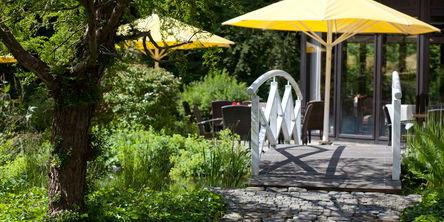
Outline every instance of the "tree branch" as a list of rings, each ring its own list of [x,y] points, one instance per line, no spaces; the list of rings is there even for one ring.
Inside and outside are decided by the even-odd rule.
[[[103,27],[98,30],[97,38],[100,40],[107,36],[119,26],[120,22],[120,18],[125,8],[125,7],[122,3],[118,2],[114,8],[112,13],[109,19],[107,24]]]
[[[191,39],[196,33],[188,40],[180,43],[171,45],[167,45],[163,47],[159,46],[153,38],[151,34],[151,31],[147,31],[149,32],[144,32],[145,35],[143,37],[143,42],[144,50],[146,47],[146,37],[148,36],[149,39],[152,44],[158,49],[162,50],[175,48],[186,44],[190,44],[194,42]]]
[[[44,62],[38,58],[32,55],[24,49],[11,33],[9,29],[4,24],[0,23],[0,38],[9,51],[17,60],[19,64],[26,68],[30,71],[37,75],[43,82],[45,82],[50,89],[55,89],[56,84],[54,79],[49,73],[49,66]]]
[[[97,40],[96,31],[97,27],[96,18],[96,11],[94,7],[94,2],[93,0],[89,0],[88,2],[87,0],[87,6],[86,8],[88,13],[87,24],[87,33],[89,52],[88,64],[92,64],[96,62],[97,56]]]

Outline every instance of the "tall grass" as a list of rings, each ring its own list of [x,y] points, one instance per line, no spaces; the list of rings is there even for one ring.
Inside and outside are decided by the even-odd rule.
[[[247,148],[237,143],[239,140],[239,136],[232,134],[228,129],[221,132],[220,136],[217,140],[207,141],[209,140],[201,141],[200,146],[189,147],[190,149],[181,150],[179,155],[175,160],[175,165],[170,174],[175,182],[184,181],[196,183],[197,185],[204,186],[238,187],[243,185],[242,182],[247,178],[249,171],[249,153]]]

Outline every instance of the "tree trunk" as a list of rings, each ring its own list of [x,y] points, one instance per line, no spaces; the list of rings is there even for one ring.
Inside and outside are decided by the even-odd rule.
[[[89,153],[88,131],[90,126],[90,122],[95,106],[91,104],[69,105],[60,105],[61,103],[56,103],[54,113],[52,139],[53,149],[51,155],[50,177],[49,190],[49,207],[48,214],[55,216],[67,211],[76,212],[82,212],[84,209],[84,198],[87,161]]]

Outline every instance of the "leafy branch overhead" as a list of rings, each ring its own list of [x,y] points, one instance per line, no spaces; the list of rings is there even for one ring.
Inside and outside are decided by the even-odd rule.
[[[20,64],[34,73],[40,78],[52,89],[57,88],[57,77],[49,71],[50,67],[62,66],[68,69],[71,77],[75,77],[90,67],[103,63],[99,58],[103,55],[109,55],[115,52],[114,45],[115,31],[120,24],[120,18],[131,1],[125,0],[90,1],[86,0],[72,1],[13,1],[3,5],[0,20],[0,37],[6,49],[2,47],[2,51],[8,50],[17,60]],[[100,79],[101,75],[95,77]],[[34,11],[28,14],[27,11]]]

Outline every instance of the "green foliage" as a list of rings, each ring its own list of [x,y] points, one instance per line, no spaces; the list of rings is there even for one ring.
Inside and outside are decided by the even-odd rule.
[[[261,30],[257,30],[238,27],[225,27],[227,31],[225,37],[237,43],[227,50],[223,55],[223,67],[227,67],[228,71],[234,75],[240,80],[250,84],[258,77],[268,71],[274,69],[280,69],[286,71],[297,80],[299,79],[300,41],[300,34],[296,32]]]
[[[427,120],[425,129],[419,125],[415,126],[415,135],[408,139],[406,153],[403,159],[404,169],[408,170],[403,177],[403,186],[407,185],[407,190],[420,191],[424,193],[422,201],[414,205],[403,210],[401,217],[401,221],[444,221],[444,165],[442,164],[444,161],[444,127],[442,118],[435,119],[434,115],[430,115]]]
[[[406,155],[403,162],[408,166],[408,170],[417,178],[425,180],[429,189],[434,189],[444,194],[444,165],[442,164],[444,161],[444,127],[442,119],[435,119],[431,115],[427,120],[427,127],[424,128],[418,124],[415,128],[415,135],[411,138],[408,139]]]
[[[400,221],[412,221],[435,222],[444,221],[444,196],[436,192],[429,192],[424,195],[421,202],[417,203],[413,206],[404,209],[400,217]]]
[[[246,100],[250,98],[246,91],[247,87],[245,83],[238,82],[235,77],[231,76],[224,70],[223,71],[215,70],[214,72],[204,77],[203,81],[194,82],[184,88],[184,92],[182,94],[179,102],[186,101],[193,105],[198,105],[200,109],[205,109],[210,106],[213,100],[228,100],[237,101]]]
[[[76,55],[76,44],[82,35],[85,28],[86,17],[83,8],[79,7],[74,10],[54,10],[52,9],[70,8],[77,3],[72,0],[58,0],[49,2],[42,0],[21,0],[8,3],[2,13],[1,19],[8,22],[4,23],[10,28],[12,33],[26,50],[34,53],[40,57],[43,61],[55,66],[65,64],[73,61]],[[26,7],[26,10],[18,10],[24,7]],[[5,48],[0,46],[0,51]]]
[[[87,210],[83,215],[75,212],[66,212],[55,218],[45,215],[47,211],[47,189],[34,187],[30,189],[14,192],[0,192],[0,221],[51,221],[55,222],[80,221],[92,221],[96,222],[105,221],[217,221],[224,212],[225,205],[220,196],[205,190],[197,191],[181,194],[166,192],[153,191],[148,189],[143,189],[139,191],[127,189],[103,188],[87,195],[86,200]]]
[[[143,126],[146,128],[152,127],[157,130],[166,129],[169,131],[174,128],[174,124],[177,118],[176,111],[176,101],[178,97],[180,80],[170,73],[164,70],[158,70],[141,65],[131,65],[124,71],[119,72],[115,75],[110,76],[109,83],[112,90],[105,94],[104,98],[106,103],[110,105],[114,114],[113,121],[117,124],[127,128],[135,126]]]
[[[47,197],[48,193],[47,189],[42,187],[31,187],[33,188],[22,190],[12,190],[8,192],[4,192],[0,191],[0,221],[37,221],[45,215],[47,211],[48,201]]]
[[[169,183],[169,171],[173,166],[173,162],[169,159],[176,154],[178,149],[184,142],[184,138],[178,135],[175,135],[171,137],[157,134],[152,131],[131,131],[123,130],[117,132],[110,137],[111,151],[116,155],[110,159],[110,163],[116,167],[121,167],[121,170],[117,174],[116,182],[122,187],[138,189],[145,187],[149,187],[153,189],[159,189],[166,188]]]
[[[228,130],[223,131],[219,139],[212,141],[201,138],[191,137],[186,138],[179,135],[168,136],[155,133],[151,131],[129,131],[123,130],[111,136],[110,141],[114,157],[109,158],[108,165],[117,167],[121,167],[112,180],[118,187],[127,188],[139,189],[143,187],[149,187],[156,190],[164,190],[170,186],[176,187],[185,185],[192,189],[195,186],[227,186],[232,187],[241,186],[248,174],[249,170],[249,151],[243,146],[236,144],[240,137],[231,134]]]
[[[101,189],[87,196],[88,219],[90,221],[186,221],[217,221],[224,211],[225,205],[220,197],[215,194],[205,190],[182,194],[176,194],[168,192],[161,192],[144,189],[137,191],[130,189],[121,190],[113,188]]]
[[[10,92],[11,88],[11,84],[6,81],[0,80],[0,140],[11,136],[17,129],[19,127],[23,124],[25,120],[24,115],[25,114],[24,109],[22,105],[21,98],[12,98]]]
[[[49,142],[42,143],[44,140],[40,134],[23,134],[12,139],[6,140],[4,143],[0,144],[0,171],[2,172],[0,175],[0,192],[4,190],[23,189],[31,187],[41,187],[46,186],[48,182],[49,166],[48,161],[49,163],[50,153]]]
[[[196,183],[197,185],[208,186],[235,187],[242,186],[242,183],[248,175],[249,171],[249,163],[250,159],[248,150],[243,146],[239,144],[235,144],[239,141],[239,136],[233,134],[228,130],[224,130],[218,139],[211,141],[205,140],[193,146],[189,146],[180,150],[180,154],[174,158],[175,164],[170,174],[173,180],[179,184],[185,184],[188,182]]]
[[[25,220],[68,221],[119,221],[123,220],[138,221],[208,221],[217,220],[222,214],[225,207],[219,196],[204,190],[198,190],[205,186],[241,186],[249,171],[249,155],[245,147],[236,144],[239,138],[226,130],[222,132],[220,138],[212,141],[193,136],[187,138],[179,135],[169,136],[152,131],[134,130],[120,130],[110,134],[100,133],[96,128],[91,132],[90,143],[92,151],[97,153],[98,157],[88,162],[87,191],[87,210],[86,214],[70,213],[62,214],[56,218],[42,217],[47,210],[47,194],[45,189],[36,187],[46,187],[47,181],[49,154],[52,146],[49,142],[42,142],[41,138],[32,143],[29,138],[25,144],[43,144],[33,149],[25,147],[23,152],[9,152],[17,150],[18,145],[9,140],[1,146],[0,158],[1,162],[0,187],[0,201],[0,218],[21,218]],[[40,188],[44,193],[33,192]],[[32,178],[41,179],[34,182]],[[28,198],[22,201],[19,197]],[[53,197],[56,202],[58,197]],[[23,211],[24,206],[27,210]]]

